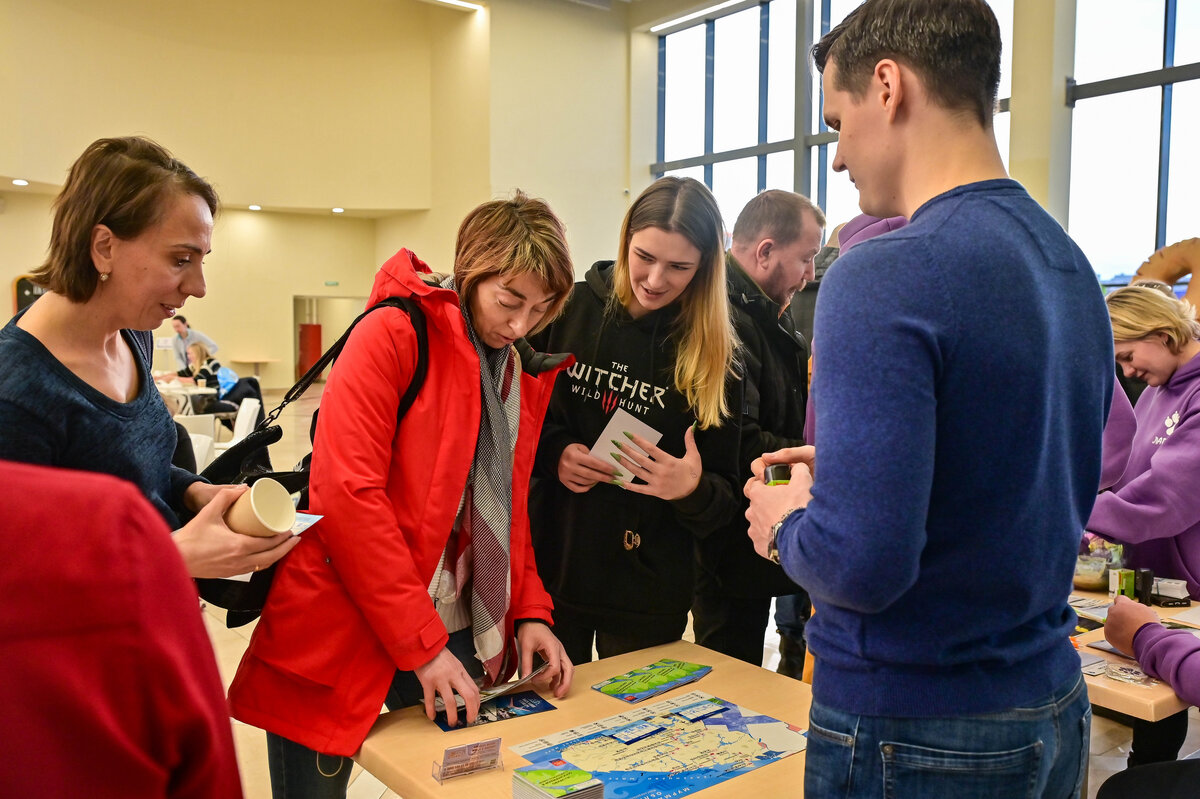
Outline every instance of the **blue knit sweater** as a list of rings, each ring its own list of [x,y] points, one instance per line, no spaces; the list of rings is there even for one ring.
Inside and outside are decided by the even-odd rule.
[[[1005,709],[1045,696],[1080,670],[1068,638],[1075,617],[1067,604],[1081,531],[1095,499],[1101,468],[1101,438],[1113,381],[1111,333],[1099,285],[1085,257],[1053,219],[1013,180],[994,180],[958,187],[923,204],[907,227],[860,245],[834,263],[823,281],[816,315],[814,384],[819,446],[812,502],[780,530],[780,551],[787,573],[811,593],[817,611],[807,630],[817,662],[813,688],[816,700],[843,712],[902,717],[948,716]]]
[[[148,363],[148,355],[131,331],[123,331],[124,339],[134,353],[138,366],[140,386],[137,396],[128,403],[117,402],[86,383],[55,358],[36,338],[16,325],[16,317],[0,330],[0,451],[0,459],[104,473],[128,480],[139,488],[172,529],[180,526],[177,510],[183,508],[183,492],[200,477],[170,464],[177,439],[174,423],[154,385]],[[78,524],[86,526],[87,520],[79,519]]]

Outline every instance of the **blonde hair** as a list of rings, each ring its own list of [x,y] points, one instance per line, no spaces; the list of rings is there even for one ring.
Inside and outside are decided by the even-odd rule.
[[[715,199],[703,184],[691,178],[664,177],[652,184],[640,194],[627,213],[621,228],[620,243],[613,272],[613,291],[609,303],[610,313],[618,306],[629,309],[634,301],[629,270],[628,253],[633,233],[652,227],[682,235],[701,252],[697,271],[678,301],[681,309],[672,329],[676,339],[674,374],[675,387],[682,394],[703,428],[718,427],[729,412],[725,394],[725,378],[732,370],[733,355],[738,343],[729,312],[723,246],[723,223]]]
[[[1114,290],[1106,298],[1115,342],[1140,340],[1156,334],[1164,334],[1167,340],[1166,345],[1171,354],[1179,354],[1185,345],[1194,340],[1200,339],[1200,324],[1196,319],[1196,309],[1189,303],[1178,299],[1154,286],[1133,285]]]
[[[460,226],[457,237],[453,271],[455,285],[463,307],[467,307],[479,282],[497,275],[512,276],[531,274],[546,286],[555,301],[529,335],[539,332],[557,317],[565,305],[574,283],[574,271],[562,223],[543,200],[530,198],[518,189],[510,199],[490,201],[479,206],[469,213]]]
[[[194,359],[188,367],[194,377],[204,365],[210,360],[212,356],[204,343],[197,341],[189,345],[185,350],[194,354]]]

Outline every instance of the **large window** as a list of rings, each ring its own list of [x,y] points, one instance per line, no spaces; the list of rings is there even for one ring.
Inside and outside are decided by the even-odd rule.
[[[745,3],[725,9],[725,14],[659,37],[660,101],[659,162],[652,167],[656,174],[687,175],[703,181],[713,190],[729,228],[744,204],[767,185],[792,189],[795,159],[797,0],[773,0]]]
[[[1200,162],[1194,146],[1200,129],[1200,33],[1200,3],[1195,0],[1077,0],[1074,83],[1067,92],[1073,105],[1069,231],[1088,257],[1103,282],[1114,286],[1126,283],[1135,269],[1158,247],[1200,234],[1200,204],[1195,189]]]
[[[857,193],[846,175],[833,172],[831,165],[836,136],[821,123],[819,75],[812,71],[808,55],[811,44],[857,6],[861,0],[770,0],[729,5],[711,18],[692,22],[679,29],[668,29],[659,39],[659,127],[658,160],[651,168],[654,174],[688,175],[703,181],[712,189],[729,229],[743,206],[756,193],[767,188],[794,190],[812,197],[826,212],[832,226],[859,214]],[[989,0],[1000,24],[1005,48],[1002,61],[1001,112],[995,119],[997,138],[1007,165],[1013,0]]]

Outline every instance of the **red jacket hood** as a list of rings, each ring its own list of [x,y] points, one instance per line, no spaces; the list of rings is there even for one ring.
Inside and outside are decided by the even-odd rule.
[[[444,290],[421,279],[420,274],[433,274],[428,265],[408,249],[401,249],[384,263],[377,273],[368,300],[367,307],[371,307],[387,297],[396,296],[411,296],[425,297]],[[457,303],[456,296],[453,302]]]

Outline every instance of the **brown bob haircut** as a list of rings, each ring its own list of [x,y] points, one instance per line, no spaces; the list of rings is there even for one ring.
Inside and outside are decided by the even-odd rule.
[[[878,61],[891,58],[916,71],[929,95],[943,108],[970,113],[986,128],[991,128],[1000,77],[1001,35],[996,17],[984,0],[866,0],[812,47],[811,54],[818,71],[824,72],[828,60],[837,64],[836,88],[861,98]]]
[[[479,282],[495,276],[510,277],[530,273],[546,286],[554,301],[540,322],[529,334],[537,333],[555,319],[564,307],[574,283],[574,270],[565,236],[564,226],[545,201],[527,196],[517,189],[511,198],[486,202],[471,211],[461,224],[457,235],[453,273],[462,306],[467,307]]]
[[[87,302],[95,292],[99,277],[91,258],[92,232],[97,225],[106,225],[118,238],[131,240],[160,221],[169,197],[175,194],[194,195],[203,199],[213,214],[217,213],[218,197],[212,186],[155,142],[142,137],[102,138],[92,143],[71,167],[64,187],[54,202],[54,214],[48,260],[32,272],[35,283],[78,303]]]

